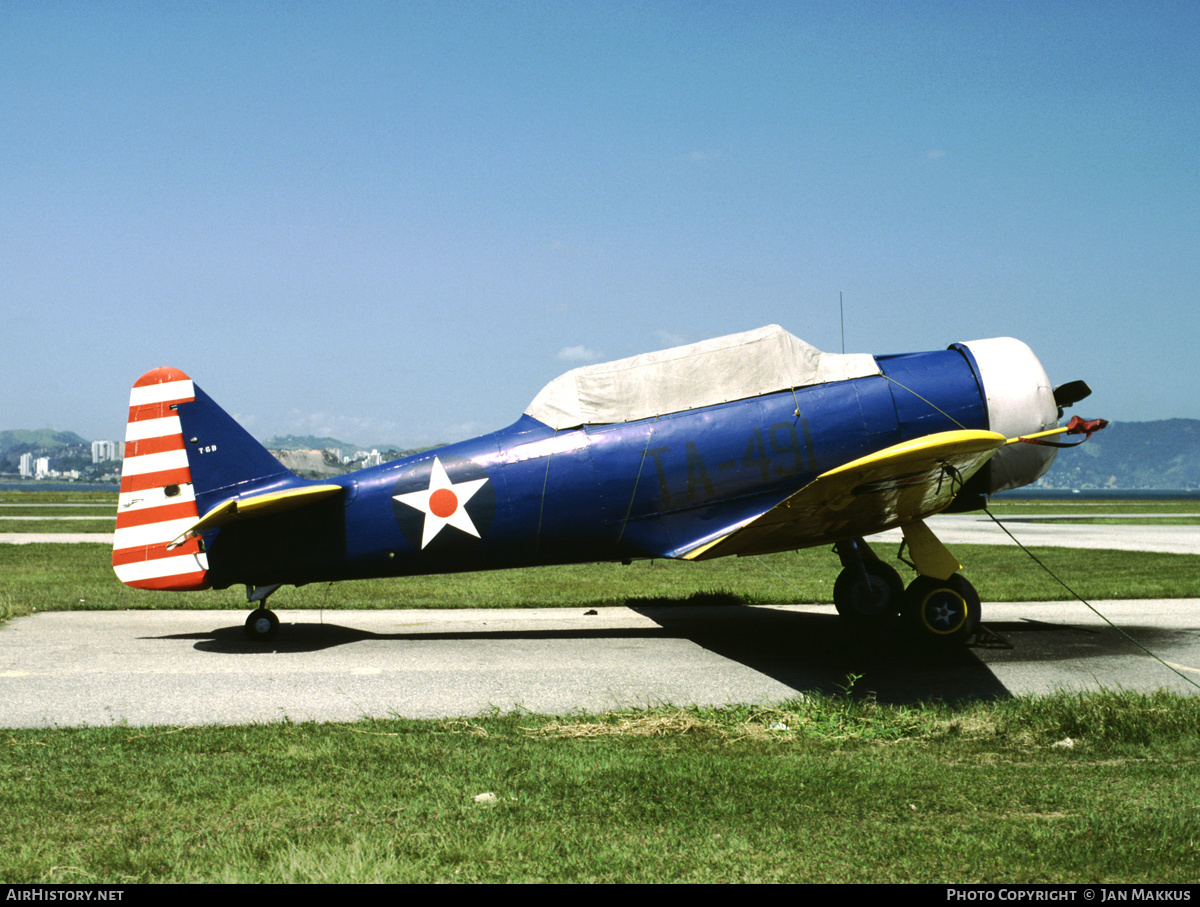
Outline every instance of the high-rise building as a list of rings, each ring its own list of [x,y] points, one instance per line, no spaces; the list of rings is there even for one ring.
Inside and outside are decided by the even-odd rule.
[[[92,461],[94,464],[107,461],[117,460],[121,459],[121,451],[119,442],[110,440],[99,440],[92,442]]]

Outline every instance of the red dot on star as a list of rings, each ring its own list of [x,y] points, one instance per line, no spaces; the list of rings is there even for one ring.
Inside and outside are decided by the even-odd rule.
[[[458,499],[455,493],[448,488],[437,490],[430,495],[429,502],[429,509],[434,516],[444,519],[449,517],[458,509]]]

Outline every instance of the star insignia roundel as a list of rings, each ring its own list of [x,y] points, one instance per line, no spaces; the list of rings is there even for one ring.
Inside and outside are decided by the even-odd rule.
[[[393,488],[393,510],[400,529],[410,543],[420,550],[445,550],[481,538],[489,527],[495,511],[495,494],[491,481],[483,469],[465,458],[450,456],[436,456],[430,461],[426,461],[404,471]]]

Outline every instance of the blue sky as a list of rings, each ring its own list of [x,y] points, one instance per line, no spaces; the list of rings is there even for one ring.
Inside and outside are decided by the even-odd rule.
[[[880,353],[943,348],[953,341],[1008,335],[1030,343],[1056,383],[1085,377],[1096,392],[1078,411],[1125,421],[1200,416],[1200,4],[1193,2],[771,2],[0,3],[0,428],[62,428],[93,438],[122,438],[129,385],[149,367],[179,366],[257,436],[315,432],[365,444],[417,445],[460,439],[511,424],[544,383],[567,368],[774,323],[827,350],[841,349],[838,296],[844,294],[846,351]]]

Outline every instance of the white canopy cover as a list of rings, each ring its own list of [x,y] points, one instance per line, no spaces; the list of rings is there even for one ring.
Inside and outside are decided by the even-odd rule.
[[[632,421],[790,389],[881,374],[874,357],[868,354],[834,354],[822,352],[775,324],[753,330],[611,362],[575,368],[546,384],[524,413],[556,429]]]

